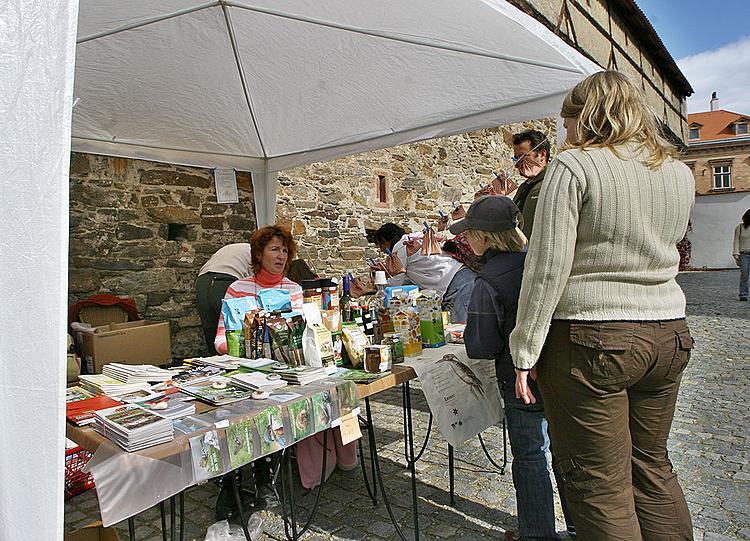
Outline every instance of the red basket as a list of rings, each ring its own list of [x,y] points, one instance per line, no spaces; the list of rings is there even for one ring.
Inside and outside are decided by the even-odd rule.
[[[91,474],[82,472],[82,468],[84,467],[93,454],[79,446],[74,448],[66,450],[65,461],[65,499],[72,497],[94,487],[94,481]]]

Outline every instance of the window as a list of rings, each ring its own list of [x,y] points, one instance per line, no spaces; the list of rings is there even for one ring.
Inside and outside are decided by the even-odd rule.
[[[713,189],[716,190],[731,189],[731,164],[721,164],[719,165],[713,165]]]
[[[383,175],[378,175],[377,189],[379,202],[382,203],[388,203],[388,194],[386,177]]]
[[[739,122],[735,124],[735,134],[738,135],[747,135],[748,133],[748,123],[746,122]]]
[[[698,127],[691,127],[689,133],[689,139],[693,140],[694,139],[699,139],[700,137],[700,128]]]

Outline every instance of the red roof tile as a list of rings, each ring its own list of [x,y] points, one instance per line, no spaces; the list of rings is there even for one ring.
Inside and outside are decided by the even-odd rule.
[[[695,124],[700,126],[700,139],[690,139],[689,143],[727,139],[739,137],[746,137],[750,138],[750,134],[742,135],[735,134],[734,123],[739,120],[743,120],[750,121],[750,116],[740,114],[720,109],[720,110],[706,112],[694,113],[688,115],[688,126]]]

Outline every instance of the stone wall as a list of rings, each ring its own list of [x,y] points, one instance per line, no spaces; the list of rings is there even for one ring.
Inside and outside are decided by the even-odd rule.
[[[512,150],[509,144],[512,134],[532,127],[549,134],[553,144],[556,137],[555,119],[546,119],[395,147],[292,169],[279,173],[278,220],[290,227],[299,243],[299,254],[318,272],[333,277],[349,270],[362,273],[366,270],[366,256],[379,257],[375,247],[367,244],[363,229],[377,227],[386,222],[394,222],[408,230],[419,231],[425,219],[434,224],[438,217],[438,210],[449,213],[455,200],[463,202],[467,208],[476,189],[492,180],[492,170],[511,172],[519,184],[523,179],[516,174],[511,162]]]
[[[205,348],[195,303],[193,283],[199,268],[221,246],[234,242],[247,241],[256,224],[252,202],[252,188],[249,173],[239,173],[237,178],[240,203],[236,204],[217,204],[212,171],[150,162],[73,153],[70,177],[70,215],[69,302],[73,303],[96,293],[107,293],[130,296],[135,300],[141,317],[150,320],[168,320],[171,324],[173,356],[178,359],[203,352]]]
[[[70,178],[70,231],[69,300],[70,304],[99,292],[134,297],[142,318],[171,322],[173,356],[178,359],[205,352],[194,296],[194,280],[200,267],[219,248],[228,243],[246,241],[256,226],[250,174],[237,173],[240,204],[217,204],[212,170],[73,153]],[[363,228],[378,226],[389,220],[411,230],[419,230],[423,221],[436,222],[438,208],[449,213],[453,201],[471,202],[474,191],[491,180],[492,170],[512,171],[510,142],[511,134],[532,126],[550,135],[551,142],[556,138],[553,118],[371,152],[279,172],[278,221],[291,227],[300,244],[299,253],[319,272],[333,277],[347,270],[365,273],[367,256],[379,257],[373,246],[367,246]]]

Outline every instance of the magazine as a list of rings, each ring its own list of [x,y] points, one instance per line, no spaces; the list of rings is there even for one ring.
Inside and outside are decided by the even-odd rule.
[[[223,473],[224,467],[220,446],[218,432],[214,429],[189,439],[193,468],[194,480],[199,481],[213,477]]]
[[[312,415],[315,432],[319,432],[330,427],[332,419],[331,394],[329,390],[326,390],[315,394],[311,397],[312,407]]]
[[[192,385],[183,386],[181,389],[185,392],[213,405],[224,405],[251,397],[253,391],[233,385],[229,379],[221,376],[217,376],[208,381]],[[214,382],[219,382],[225,385],[223,388],[214,388]]]
[[[78,401],[95,396],[86,390],[79,386],[73,386],[66,388],[66,403]]]
[[[121,405],[120,402],[109,397],[101,395],[68,402],[66,405],[66,417],[78,426],[94,423],[95,411],[102,410]]]
[[[313,433],[313,425],[312,410],[308,398],[304,398],[291,403],[287,407],[289,414],[291,429],[292,443],[295,443],[309,436]]]
[[[247,463],[251,462],[254,457],[253,448],[253,424],[252,420],[243,420],[229,425],[225,431],[231,468],[234,469]]]
[[[173,420],[174,430],[182,434],[189,434],[206,428],[212,425],[198,418],[198,417],[189,416]]]
[[[279,406],[269,406],[255,418],[257,428],[260,439],[260,455],[264,456],[280,450],[286,446],[286,436],[284,430],[282,411]]]

